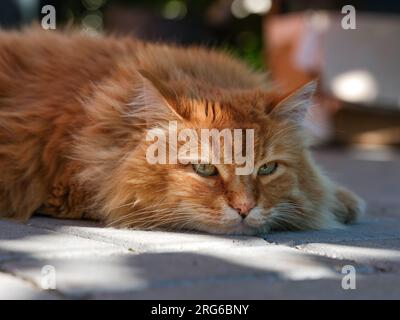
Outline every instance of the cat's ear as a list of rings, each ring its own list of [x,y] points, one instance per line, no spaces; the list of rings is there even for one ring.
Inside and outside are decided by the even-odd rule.
[[[183,117],[178,110],[178,106],[176,102],[175,93],[168,88],[163,82],[157,79],[145,71],[139,70],[139,82],[140,84],[137,89],[138,95],[135,100],[137,102],[141,105],[145,107],[144,110],[149,113],[153,115],[158,115],[162,119],[166,120],[172,118],[183,120]]]
[[[317,82],[318,81],[314,80],[297,90],[287,96],[280,99],[270,113],[271,117],[289,120],[299,124],[303,122],[307,112],[312,103],[312,98],[315,92],[317,86]]]

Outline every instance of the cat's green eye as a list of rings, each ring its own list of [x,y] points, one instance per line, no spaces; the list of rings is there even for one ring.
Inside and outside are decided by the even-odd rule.
[[[258,175],[269,175],[273,174],[276,170],[278,166],[278,163],[276,162],[269,162],[271,163],[267,163],[260,167],[258,171]]]
[[[208,177],[209,176],[214,176],[218,174],[218,170],[217,169],[214,165],[208,164],[192,164],[192,167],[194,171],[198,174],[202,176]]]

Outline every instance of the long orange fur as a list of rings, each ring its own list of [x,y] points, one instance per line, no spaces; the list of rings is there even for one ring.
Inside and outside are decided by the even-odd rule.
[[[146,43],[130,38],[94,37],[74,32],[54,32],[33,30],[0,33],[0,216],[26,220],[36,212],[62,218],[96,219],[114,227],[184,229],[193,229],[216,233],[237,233],[250,234],[276,229],[314,229],[336,227],[353,221],[363,212],[363,201],[347,189],[337,186],[321,173],[311,157],[301,125],[301,118],[309,103],[313,89],[312,84],[283,100],[267,86],[263,76],[227,54],[198,47],[182,48],[171,45]],[[191,166],[182,164],[152,165],[146,161],[146,129],[156,127],[164,128],[167,121],[178,121],[183,128],[251,128],[255,130],[255,163],[259,165],[271,159],[280,163],[277,172],[270,176],[234,176],[234,166],[219,165],[220,176],[202,177],[194,173]],[[244,220],[231,208],[241,200],[254,202],[256,210]]]

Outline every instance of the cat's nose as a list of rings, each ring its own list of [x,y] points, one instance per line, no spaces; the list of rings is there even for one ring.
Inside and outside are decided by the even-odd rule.
[[[252,201],[247,201],[249,202],[244,202],[236,204],[233,208],[234,208],[243,219],[245,219],[251,210],[252,209],[255,207],[255,203]]]

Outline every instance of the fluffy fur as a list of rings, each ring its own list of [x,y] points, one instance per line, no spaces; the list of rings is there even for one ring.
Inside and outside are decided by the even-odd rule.
[[[322,174],[311,158],[301,124],[313,91],[313,83],[284,99],[267,88],[264,77],[226,54],[197,47],[185,48],[169,45],[144,43],[130,38],[92,37],[83,34],[30,30],[21,32],[0,32],[0,216],[26,220],[36,212],[62,218],[97,219],[110,226],[137,228],[195,229],[215,233],[253,234],[274,229],[292,230],[329,228],[354,221],[363,210],[363,201],[346,189],[335,185]],[[146,146],[145,135],[147,129],[157,127],[163,130],[168,122],[176,120],[181,128],[253,128],[255,132],[255,173],[247,176],[235,176],[235,165],[217,165],[219,176],[203,177],[195,173],[190,165],[150,165],[145,158]],[[269,176],[257,176],[257,168],[272,160],[279,164],[277,171]],[[244,220],[234,208],[246,203],[253,207]]]

